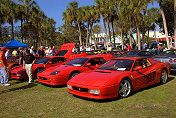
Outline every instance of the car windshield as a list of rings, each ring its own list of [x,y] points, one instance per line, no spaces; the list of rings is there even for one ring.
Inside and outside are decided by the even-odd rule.
[[[133,60],[125,59],[113,59],[109,61],[103,65],[99,68],[98,69],[106,70],[110,70],[123,71],[130,71],[131,68],[134,61]]]
[[[61,50],[54,56],[64,56],[68,51],[69,50]]]
[[[35,64],[45,64],[52,58],[43,58],[35,62]]]
[[[89,58],[76,58],[67,63],[65,65],[78,66],[83,66],[88,59]]]

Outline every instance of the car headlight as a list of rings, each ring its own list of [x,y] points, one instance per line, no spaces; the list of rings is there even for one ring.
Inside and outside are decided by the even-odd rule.
[[[90,89],[89,93],[98,94],[100,93],[100,90],[98,90]]]
[[[67,85],[68,88],[71,89],[72,89],[72,86],[71,85]]]
[[[59,73],[60,73],[60,71],[56,71],[50,74],[51,75],[55,75]]]

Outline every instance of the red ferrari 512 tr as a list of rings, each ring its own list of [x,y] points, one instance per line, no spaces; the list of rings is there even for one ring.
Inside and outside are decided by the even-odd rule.
[[[92,71],[96,69],[106,62],[107,61],[113,58],[114,56],[110,54],[100,54],[96,55],[86,56],[84,57],[76,58],[67,63],[63,65],[53,67],[49,68],[48,68],[44,71],[42,73],[38,73],[37,76],[38,82],[49,85],[66,85],[69,79],[70,79],[76,75],[83,72],[88,71]]]
[[[135,91],[148,86],[158,83],[166,83],[168,78],[168,74],[170,73],[170,64],[157,61],[152,59],[139,57],[122,57],[120,58],[115,58],[109,61],[105,64],[103,65],[95,71],[90,73],[83,73],[76,76],[70,80],[68,81],[67,85],[68,89],[71,94],[83,97],[97,99],[105,99],[110,98],[119,97],[123,98],[129,96],[131,92]]]

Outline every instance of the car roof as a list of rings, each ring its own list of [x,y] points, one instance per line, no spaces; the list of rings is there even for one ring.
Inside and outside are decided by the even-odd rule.
[[[146,57],[116,57],[112,59],[124,59],[133,60],[142,59],[146,59]]]
[[[95,55],[89,55],[78,57],[76,58],[91,58],[104,57],[106,56],[106,54],[99,54]],[[107,55],[107,56],[108,56],[109,55]]]

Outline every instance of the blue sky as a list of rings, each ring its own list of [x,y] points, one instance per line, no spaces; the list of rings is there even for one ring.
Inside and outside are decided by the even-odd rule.
[[[44,14],[45,13],[47,17],[52,18],[56,21],[56,27],[57,27],[61,26],[64,22],[62,20],[62,13],[65,11],[68,4],[73,1],[77,1],[79,3],[79,7],[81,6],[92,5],[94,4],[94,0],[36,0],[37,3],[40,7],[43,12],[44,10]],[[155,1],[153,5],[151,4],[148,5],[148,8],[154,7],[158,7],[158,3],[156,2]]]
[[[57,27],[61,26],[64,22],[62,20],[62,14],[66,9],[67,5],[71,2],[74,0],[72,0],[36,0],[36,1],[40,7],[43,12],[44,10],[44,14],[45,13],[47,17],[52,18],[56,21],[57,25],[56,23],[56,27]],[[94,0],[75,0],[74,1],[77,1],[79,3],[79,7],[81,6],[92,5],[94,4]]]

